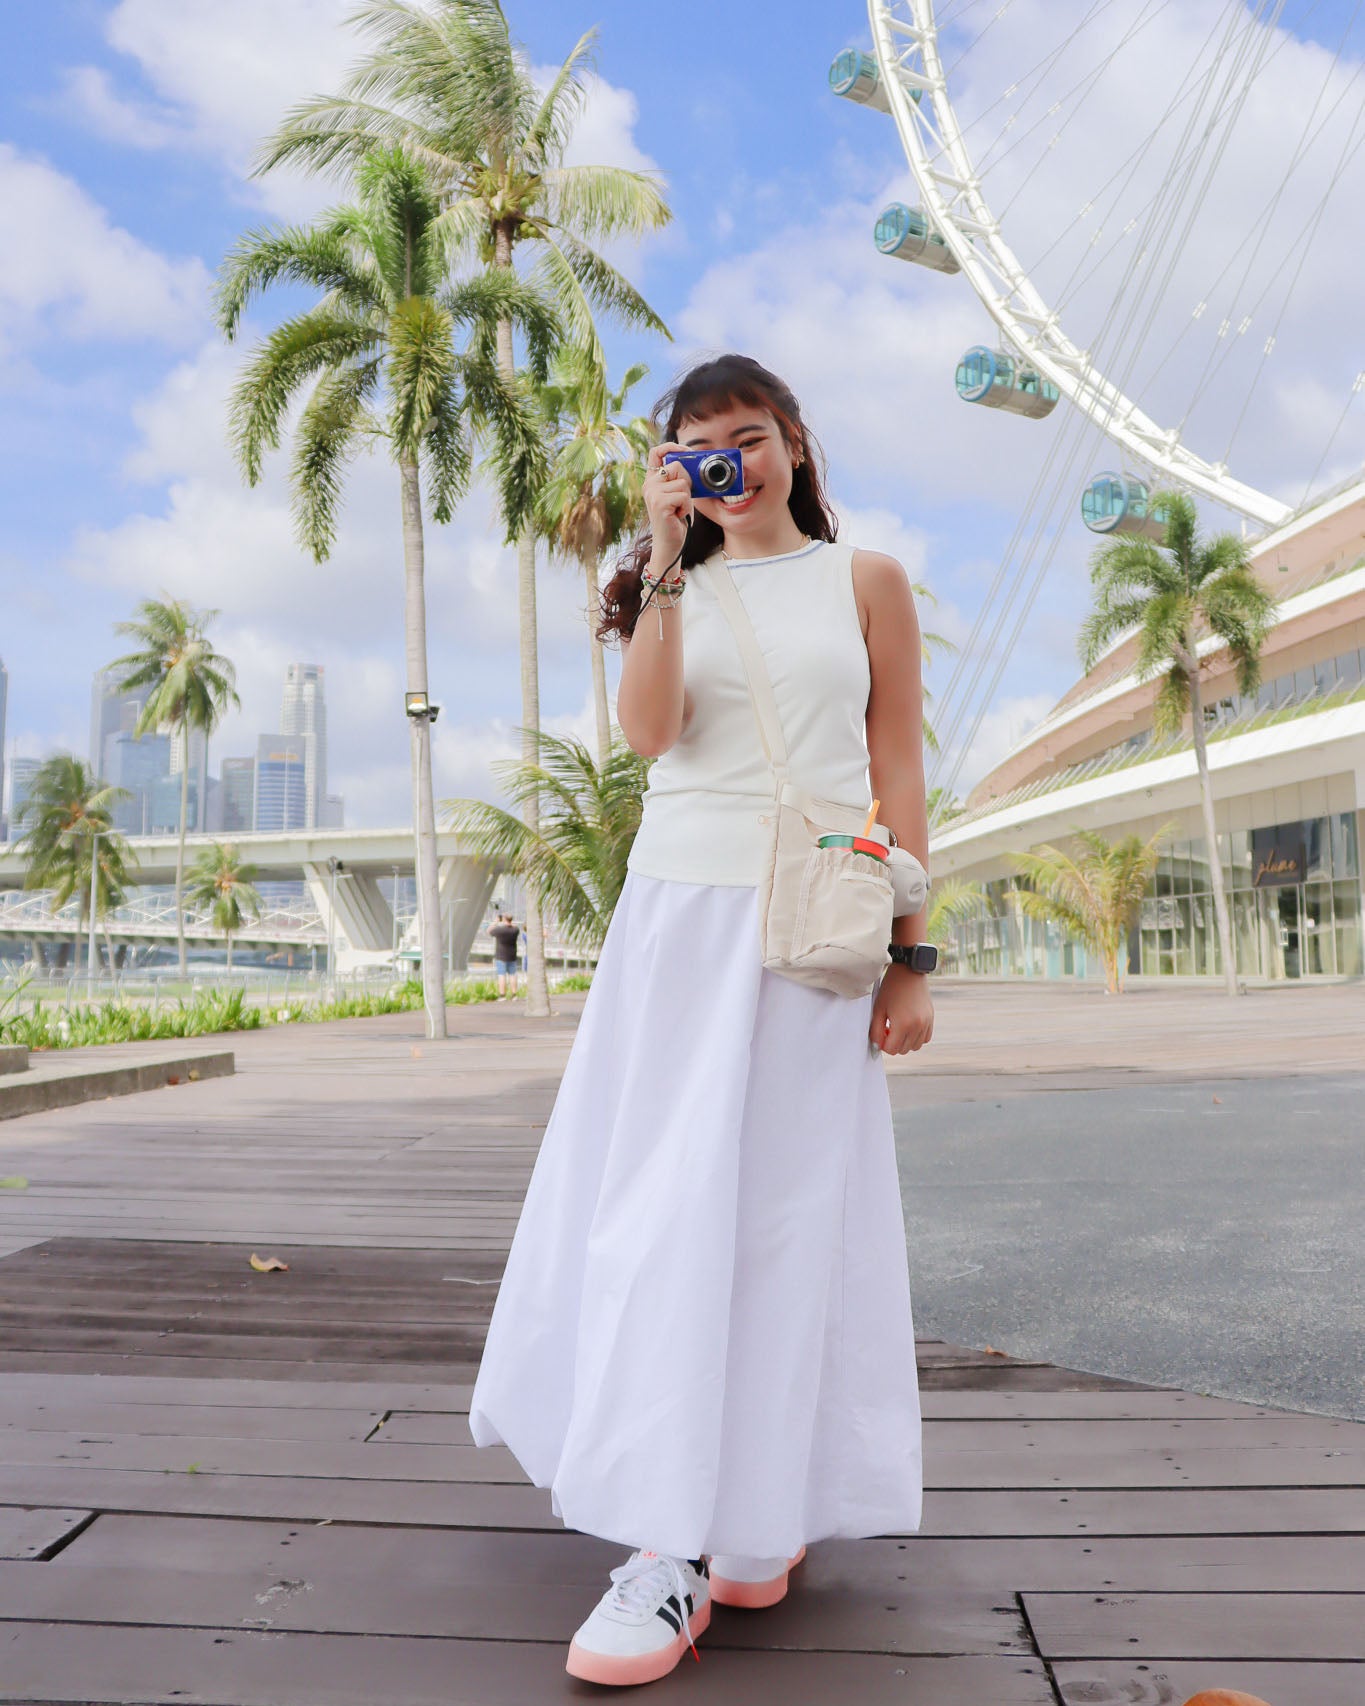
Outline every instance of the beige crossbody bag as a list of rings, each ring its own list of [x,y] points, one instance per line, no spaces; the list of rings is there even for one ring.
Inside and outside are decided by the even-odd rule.
[[[774,778],[774,808],[769,845],[759,886],[760,941],[763,967],[784,976],[850,997],[864,996],[874,987],[886,965],[893,916],[922,909],[928,894],[928,876],[920,862],[903,849],[894,848],[895,873],[876,858],[850,847],[819,847],[819,837],[832,833],[862,835],[868,808],[822,799],[804,790],[788,776],[788,753],[770,677],[746,609],[723,559],[717,553],[701,565],[734,632],[739,647],[766,757]],[[889,848],[887,828],[874,823],[867,837]]]

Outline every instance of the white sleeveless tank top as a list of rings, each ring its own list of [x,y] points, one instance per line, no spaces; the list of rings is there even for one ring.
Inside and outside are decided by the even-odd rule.
[[[707,577],[690,569],[681,602],[684,687],[694,704],[693,717],[676,743],[652,763],[641,821],[626,867],[650,877],[728,886],[757,885],[772,832],[773,785],[737,642]],[[865,719],[870,690],[870,667],[852,580],[853,546],[817,541],[774,557],[729,562],[729,570],[752,624],[772,682],[788,750],[790,778],[815,795],[857,807],[871,805]],[[658,620],[647,607],[643,620]]]

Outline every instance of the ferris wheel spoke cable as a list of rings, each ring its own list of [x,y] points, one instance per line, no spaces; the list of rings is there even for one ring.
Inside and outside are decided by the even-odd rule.
[[[1328,457],[1345,422],[1357,395],[1365,388],[1365,371],[1361,371],[1356,377],[1334,428],[1314,469],[1305,485],[1303,494],[1300,500],[1300,507],[1306,504],[1309,493]]]
[[[1331,194],[1360,144],[1355,138],[1365,111],[1364,104],[1357,112],[1330,183],[1319,202],[1311,223],[1311,228],[1301,248],[1294,271],[1253,377],[1253,384],[1234,425],[1229,445],[1235,440],[1245,417],[1253,393],[1277,336],[1290,300],[1297,285],[1308,255],[1320,229]],[[1343,414],[1328,444],[1334,443],[1355,394],[1354,389],[1347,401]],[[1319,469],[1326,455],[1319,459]]]
[[[1028,499],[1019,514],[1012,537],[1000,561],[985,599],[979,609],[967,642],[957,660],[951,677],[942,697],[944,727],[950,731],[940,735],[941,749],[935,760],[935,773],[940,769],[967,708],[959,702],[958,690],[973,660],[997,599],[1009,573],[1015,551],[1022,536],[1030,513],[1057,456],[1061,440],[1060,435],[1054,437]],[[1231,21],[1240,10],[1240,0],[1226,0],[1224,14]],[[1197,58],[1201,58],[1217,29],[1215,22]],[[1117,311],[1118,301],[1111,299],[1110,315]],[[1143,148],[1150,146],[1151,137]]]
[[[1256,309],[1264,298],[1264,291],[1250,313],[1243,314],[1235,338],[1229,339],[1227,335],[1233,325],[1242,294],[1245,290],[1288,183],[1311,145],[1310,138],[1313,123],[1341,58],[1347,37],[1360,11],[1362,0],[1355,0],[1354,6],[1301,131],[1292,156],[1267,206],[1258,218],[1254,227],[1255,241],[1221,322],[1217,339],[1211,344],[1202,370],[1176,430],[1182,432],[1193,410],[1202,398],[1216,372],[1220,371],[1236,342],[1253,322]],[[1258,365],[1238,420],[1239,424],[1252,395],[1274,338],[1273,333]],[[1227,460],[1226,450],[1223,459]]]
[[[1014,583],[996,613],[985,648],[979,646],[986,622],[979,623],[962,659],[958,679],[965,673],[968,656],[974,654],[974,665],[961,696],[954,703],[950,734],[941,735],[941,752],[932,772],[936,780],[955,745],[951,777],[955,780],[986,713],[1060,542],[1060,528],[1053,529],[1053,537],[1030,581],[1024,581],[1030,563],[1042,540],[1063,488],[1061,479],[1053,482],[1051,498],[1040,517]],[[1210,124],[1192,153],[1182,188],[1181,200],[1193,183],[1195,171],[1214,131]],[[1122,347],[1142,300],[1142,290],[1135,290],[1116,340],[1116,349]],[[1231,25],[1206,77],[1206,91],[1213,86],[1216,72],[1233,37]],[[1085,441],[1083,427],[1076,434],[1076,443],[1064,459],[1064,479],[1068,478]],[[1025,510],[1026,516],[1048,477],[1054,456],[1048,455]],[[1105,340],[1119,307],[1120,296],[1112,297],[1096,346]],[[1015,604],[1019,607],[1005,649],[997,651],[999,640]],[[978,693],[983,674],[992,655],[996,665],[984,695]],[[1202,96],[1186,126],[1187,138],[1204,103]],[[966,717],[971,716],[970,732],[965,743],[957,740]],[[1150,257],[1149,271],[1155,267],[1159,252],[1159,244]],[[1053,451],[1059,450],[1065,435],[1063,431],[1054,442]],[[1013,548],[1013,542],[1002,566],[1008,565]]]
[[[1143,16],[1154,0],[1144,0],[1143,12],[1108,53],[1059,97],[1024,131],[992,158],[993,151],[1004,139],[1008,126],[1001,130],[977,163],[979,172],[996,168],[1073,99],[1075,103],[1060,124],[1044,152],[1050,152],[1080,111],[1104,74],[1140,31],[1153,21],[1171,4],[1173,0],[1155,0],[1156,8],[1149,16]],[[997,216],[1003,219],[1027,182],[1027,174],[1016,193],[1000,210]],[[1077,31],[1057,52],[1067,47]]]
[[[971,715],[986,661],[1016,599],[1024,597],[1030,605],[1037,592],[1026,593],[1024,576],[1046,523],[1046,516],[1055,506],[1061,487],[1060,479],[1052,479],[1052,498],[1039,522],[1013,584],[996,611],[993,605],[1012,565],[1014,553],[1029,516],[1052,475],[1052,466],[1058,459],[1066,436],[1064,431],[1054,438],[989,592],[943,698],[945,707],[945,732],[940,735],[941,751],[934,765],[934,777],[940,773],[965,720]],[[1229,20],[1223,43],[1205,75],[1205,84],[1210,87],[1228,44],[1233,38],[1233,25],[1240,8],[1236,0],[1230,0],[1225,10]],[[1111,299],[1099,342],[1118,313],[1122,293]],[[990,647],[981,650],[981,641],[993,616]],[[959,769],[965,753],[959,748],[953,774]],[[1123,330],[1130,326],[1134,309],[1129,307]],[[1064,459],[1064,468],[1069,471],[1075,451]],[[1193,119],[1186,125],[1187,135],[1193,130]],[[976,726],[984,712],[977,711]],[[1204,104],[1202,96],[1195,112]]]
[[[1098,201],[1118,178],[1122,179],[1089,246],[1094,247],[1105,222],[1113,217],[1162,130],[1183,103],[1193,97],[1201,102],[1224,48],[1217,50],[1208,70],[1200,76],[1198,67],[1219,25],[1216,20],[1156,126],[1101,187],[1091,201]],[[1168,175],[1129,220],[1117,238],[1085,271],[1086,255],[1082,254],[1055,299],[1058,312],[1065,308],[1077,293],[1114,254],[1130,233],[1140,227],[1167,192]],[[1241,10],[1241,0],[1228,0],[1223,16],[1233,18]],[[1040,266],[1046,255],[1038,257],[1033,267]],[[1177,158],[1178,146],[1172,157]]]
[[[997,9],[971,42],[960,51],[957,56],[945,70],[945,77],[950,76],[968,55],[976,49],[984,37],[1006,13],[1014,0],[1001,0]]]
[[[1086,17],[1054,48],[1035,62],[1029,69],[1011,82],[993,101],[960,127],[960,133],[964,139],[1000,106],[1014,99],[1035,77],[1042,78],[1082,31],[1091,14]],[[995,145],[1015,121],[1012,117],[998,134],[991,146]],[[1020,105],[1030,97],[1027,92],[1022,98]],[[1104,6],[1110,4],[1113,0],[1104,0]]]
[[[1220,272],[1203,294],[1195,309],[1149,376],[1148,383],[1154,383],[1177,352],[1182,342],[1202,314],[1204,308],[1236,264],[1243,252],[1265,226],[1272,209],[1277,203],[1284,186],[1283,182],[1261,208],[1254,218],[1252,227],[1229,257]],[[1279,275],[1288,264],[1311,223],[1311,214],[1288,244],[1278,266],[1268,279],[1248,312],[1254,315],[1259,309]],[[1351,79],[1308,139],[1306,152],[1310,150],[1365,70],[1365,66],[1357,68]]]

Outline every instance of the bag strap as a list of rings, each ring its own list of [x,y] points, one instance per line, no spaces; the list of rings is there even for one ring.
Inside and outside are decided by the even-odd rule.
[[[720,553],[715,553],[701,564],[734,633],[739,649],[766,757],[774,776],[776,791],[788,774],[788,751],[771,679],[747,611],[734,583],[730,570]]]

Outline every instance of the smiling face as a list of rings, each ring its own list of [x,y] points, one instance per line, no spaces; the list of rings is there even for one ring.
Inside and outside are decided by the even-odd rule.
[[[769,530],[779,519],[789,516],[788,502],[792,488],[793,470],[801,451],[789,444],[777,419],[763,407],[743,402],[724,405],[718,412],[701,419],[684,418],[677,428],[677,441],[690,450],[737,448],[742,452],[745,490],[738,502],[728,499],[695,499],[696,511],[714,522],[728,534],[739,536]]]

